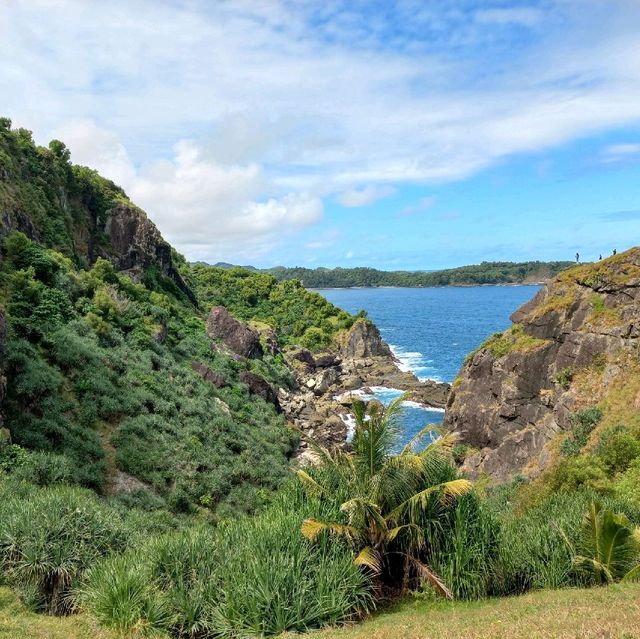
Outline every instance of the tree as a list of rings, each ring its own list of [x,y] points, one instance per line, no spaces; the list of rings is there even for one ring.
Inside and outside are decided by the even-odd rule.
[[[472,483],[458,477],[443,453],[453,446],[455,440],[451,435],[442,436],[419,453],[416,447],[433,428],[428,426],[397,455],[392,453],[397,442],[397,419],[404,395],[385,409],[372,402],[367,412],[364,402],[358,401],[353,404],[356,421],[352,452],[330,452],[312,442],[313,447],[324,462],[318,472],[299,470],[298,475],[309,497],[330,500],[335,494],[344,497],[340,506],[341,519],[333,521],[306,519],[301,527],[302,534],[312,541],[324,534],[348,540],[357,553],[354,563],[367,568],[385,585],[405,589],[412,577],[424,578],[443,595],[452,599],[452,592],[424,559],[429,556],[429,530],[443,512],[455,499],[471,490]]]

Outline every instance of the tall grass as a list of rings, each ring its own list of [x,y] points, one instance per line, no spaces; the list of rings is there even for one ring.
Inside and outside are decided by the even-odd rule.
[[[299,532],[304,514],[298,487],[290,486],[260,516],[222,523],[215,529],[202,528],[169,535],[153,540],[121,557],[109,559],[90,571],[81,597],[84,606],[99,622],[120,632],[165,631],[176,637],[186,637],[276,635],[287,630],[301,631],[351,619],[372,606],[369,580],[361,570],[353,564],[353,553],[344,545],[332,543],[310,544]]]
[[[82,489],[59,486],[39,490],[23,499],[16,498],[8,501],[3,505],[0,523],[0,562],[8,582],[19,590],[25,599],[35,607],[51,614],[66,614],[74,608],[73,588],[80,580],[85,569],[110,552],[124,550],[129,538],[122,522],[90,492]]]

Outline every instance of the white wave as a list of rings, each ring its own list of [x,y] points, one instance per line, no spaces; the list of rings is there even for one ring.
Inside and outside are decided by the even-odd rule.
[[[421,409],[427,411],[433,412],[444,413],[446,409],[433,407],[411,400],[407,400],[402,403],[403,406],[406,406]]]
[[[411,372],[416,375],[420,381],[432,381],[441,382],[442,378],[436,374],[434,376],[435,368],[429,364],[433,364],[433,360],[429,358],[419,351],[406,351],[401,347],[393,344],[389,344],[390,349],[398,361],[398,368],[404,372]]]

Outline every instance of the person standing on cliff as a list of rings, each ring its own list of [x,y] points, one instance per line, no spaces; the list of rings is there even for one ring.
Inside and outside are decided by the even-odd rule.
[[[579,254],[577,251],[575,256],[576,258],[576,263],[580,262],[579,261]]]
[[[614,257],[617,253],[617,249],[614,248],[613,251],[613,252]]]

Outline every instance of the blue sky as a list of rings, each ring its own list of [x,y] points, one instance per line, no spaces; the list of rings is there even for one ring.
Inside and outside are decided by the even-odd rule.
[[[190,259],[271,265],[342,266],[369,265],[381,268],[433,269],[487,260],[570,259],[578,252],[587,260],[635,245],[640,229],[640,5],[636,0],[502,0],[294,1],[116,0],[18,0],[0,5],[0,91],[3,113],[30,130],[41,144],[56,136],[69,144],[74,161],[92,166],[122,185],[158,225],[165,237]]]

